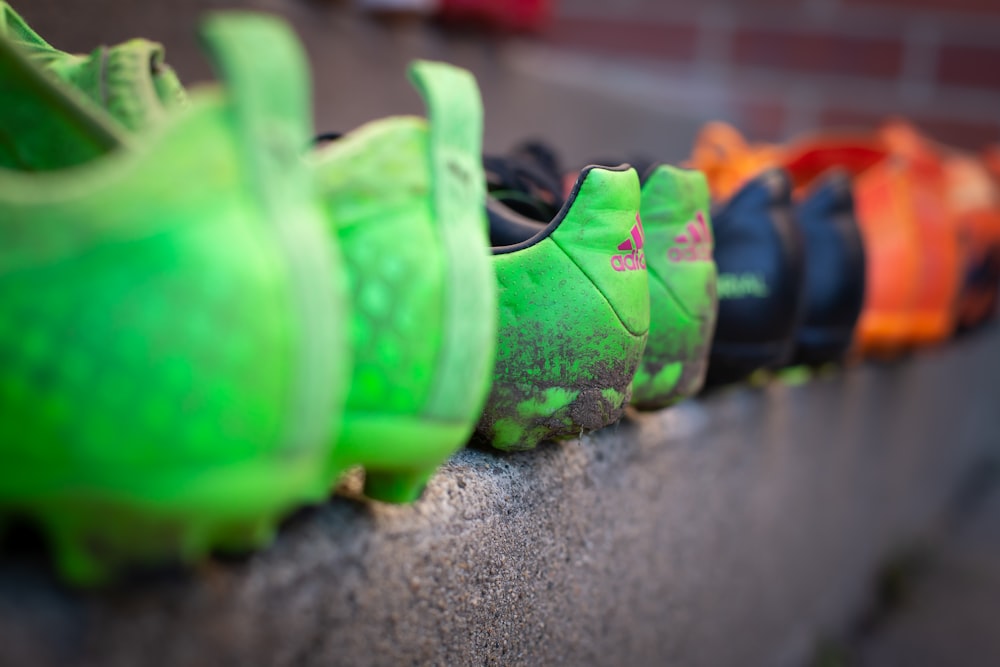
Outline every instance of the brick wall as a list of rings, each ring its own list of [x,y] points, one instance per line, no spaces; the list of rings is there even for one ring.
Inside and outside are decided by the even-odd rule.
[[[590,71],[632,97],[642,96],[674,113],[702,119],[721,118],[734,122],[756,139],[781,139],[818,126],[871,126],[890,113],[905,114],[942,141],[971,148],[1000,140],[1000,0],[618,0],[563,0],[551,25],[539,36],[538,46],[545,55],[535,64],[558,78],[574,71],[584,80]]]

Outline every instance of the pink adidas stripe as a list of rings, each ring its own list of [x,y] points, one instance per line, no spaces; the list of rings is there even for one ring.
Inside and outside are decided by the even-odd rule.
[[[693,223],[689,222],[687,225],[688,230],[694,243],[699,244],[702,242],[702,236],[700,231],[698,227]]]
[[[643,236],[640,225],[637,225],[632,228],[631,233],[632,238],[634,242],[634,246],[636,250],[641,250],[643,247]]]

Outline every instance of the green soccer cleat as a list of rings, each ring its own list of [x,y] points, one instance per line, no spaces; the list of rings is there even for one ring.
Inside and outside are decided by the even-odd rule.
[[[0,0],[0,35],[15,43],[34,63],[84,94],[90,102],[104,109],[127,130],[136,131],[144,130],[166,119],[171,111],[186,104],[187,96],[175,73],[164,61],[165,51],[161,45],[144,39],[134,39],[112,47],[100,46],[88,55],[69,54],[54,48],[38,35],[6,1]]]
[[[374,499],[391,502],[408,502],[418,498],[435,469],[468,440],[488,392],[496,349],[496,286],[489,253],[484,210],[485,189],[481,163],[482,107],[476,82],[469,72],[441,63],[416,62],[409,72],[429,106],[429,121],[411,117],[390,118],[368,124],[317,150],[312,159],[326,203],[330,227],[344,251],[354,306],[352,325],[355,366],[341,433],[331,463],[334,476],[351,466],[365,467],[365,493]]]
[[[492,198],[488,204],[494,264],[500,289],[499,346],[493,388],[477,430],[477,440],[505,450],[533,449],[541,440],[578,436],[582,431],[601,428],[619,419],[629,398],[632,380],[643,353],[650,324],[649,291],[645,261],[643,227],[639,219],[640,189],[635,170],[625,166],[617,168],[589,167],[582,171],[561,211],[544,227]]]
[[[19,155],[49,135],[64,137],[79,166],[40,171],[0,169],[0,516],[24,515],[38,522],[52,542],[59,570],[74,584],[96,584],[130,567],[200,558],[213,549],[243,549],[267,542],[279,518],[298,505],[323,498],[329,489],[329,445],[338,427],[349,374],[349,346],[343,327],[346,297],[336,244],[328,238],[310,175],[299,154],[311,134],[306,62],[294,37],[282,23],[255,14],[228,14],[208,19],[202,32],[229,86],[226,92],[196,91],[188,108],[171,115],[134,147],[121,137],[112,118],[42,71],[11,40],[0,37],[0,87],[11,93],[0,107],[0,143]]]
[[[698,393],[704,382],[717,312],[716,269],[713,257],[713,237],[709,215],[710,200],[706,181],[701,173],[655,163],[645,163],[638,166],[641,177],[641,217],[644,234],[644,251],[649,273],[650,305],[649,339],[634,380],[631,403],[641,409],[657,409]],[[506,157],[485,157],[490,193],[509,207],[534,220],[551,218],[563,203],[561,169],[555,152],[543,143],[531,140],[520,145]]]
[[[469,167],[459,153],[471,151],[478,156],[481,139],[481,104],[474,80],[467,73],[445,65],[421,63],[413,71],[432,108],[431,124],[412,118],[378,122],[316,153],[313,162],[325,193],[332,226],[344,242],[354,295],[359,301],[353,329],[358,362],[349,402],[349,416],[331,464],[333,476],[357,464],[367,468],[366,492],[373,498],[394,502],[415,500],[438,465],[466,441],[485,398],[495,347],[495,282],[489,262],[482,205],[481,169],[476,158],[470,176],[473,188],[451,171]],[[137,92],[146,82],[139,76],[120,79],[124,93]],[[402,249],[396,240],[411,233],[428,247]],[[460,321],[455,312],[466,312],[477,321]],[[481,229],[470,232],[470,214],[476,218]],[[483,257],[478,259],[468,248],[483,248]],[[405,142],[406,148],[396,154],[396,141]],[[374,227],[365,219],[374,215],[380,222]],[[151,107],[161,106],[158,101],[145,95]],[[30,41],[51,48],[35,35]],[[415,164],[426,165],[420,173],[413,173]],[[406,399],[400,395],[407,389],[416,392]],[[380,261],[370,262],[373,252],[379,253]],[[475,304],[465,303],[475,294]],[[471,209],[465,200],[477,202]]]
[[[680,169],[658,163],[645,170],[641,193],[641,216],[645,233],[646,260],[650,278],[650,320],[649,338],[633,387],[632,404],[641,409],[658,409],[698,393],[704,383],[718,307],[716,291],[716,268],[713,258],[713,237],[709,215],[710,199],[706,180],[701,172]]]

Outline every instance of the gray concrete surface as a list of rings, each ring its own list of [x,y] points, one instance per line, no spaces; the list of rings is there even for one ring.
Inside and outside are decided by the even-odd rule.
[[[884,613],[883,618],[860,637],[848,644],[849,663],[861,667],[937,667],[943,665],[960,665],[964,667],[994,667],[1000,663],[1000,635],[997,631],[997,620],[1000,616],[1000,459],[996,460],[980,487],[980,492],[956,519],[948,523],[922,556],[910,569],[909,576],[903,583],[895,605]]]
[[[889,366],[864,365],[796,387],[774,382],[762,388],[738,388],[627,421],[584,438],[509,457],[471,450],[458,454],[433,481],[425,497],[411,508],[362,503],[348,484],[331,502],[290,522],[273,547],[242,562],[215,562],[194,573],[157,577],[111,591],[80,595],[60,588],[30,556],[0,558],[0,665],[537,665],[796,665],[808,660],[817,639],[843,628],[869,600],[871,578],[881,562],[938,525],[965,473],[998,446],[997,379],[1000,369],[1000,332],[992,332]]]

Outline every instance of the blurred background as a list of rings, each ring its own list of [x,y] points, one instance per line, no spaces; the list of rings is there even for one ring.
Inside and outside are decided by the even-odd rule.
[[[404,65],[415,56],[445,59],[473,70],[482,85],[486,110],[485,147],[495,153],[530,135],[546,139],[572,164],[642,151],[658,159],[677,160],[688,155],[696,128],[709,119],[729,120],[754,140],[780,141],[816,127],[873,126],[890,114],[904,114],[939,140],[972,149],[1000,140],[1000,2],[985,0],[565,0],[358,0],[354,3],[329,0],[182,0],[154,3],[119,0],[32,0],[16,4],[31,23],[61,49],[82,50],[140,35],[166,43],[170,61],[187,84],[212,77],[193,36],[197,15],[212,8],[245,7],[277,12],[291,19],[307,44],[314,70],[318,129],[346,131],[372,118],[393,113],[420,113],[420,102],[405,80]],[[404,8],[391,13],[371,11],[387,5]],[[434,3],[444,3],[437,17],[428,15]]]

